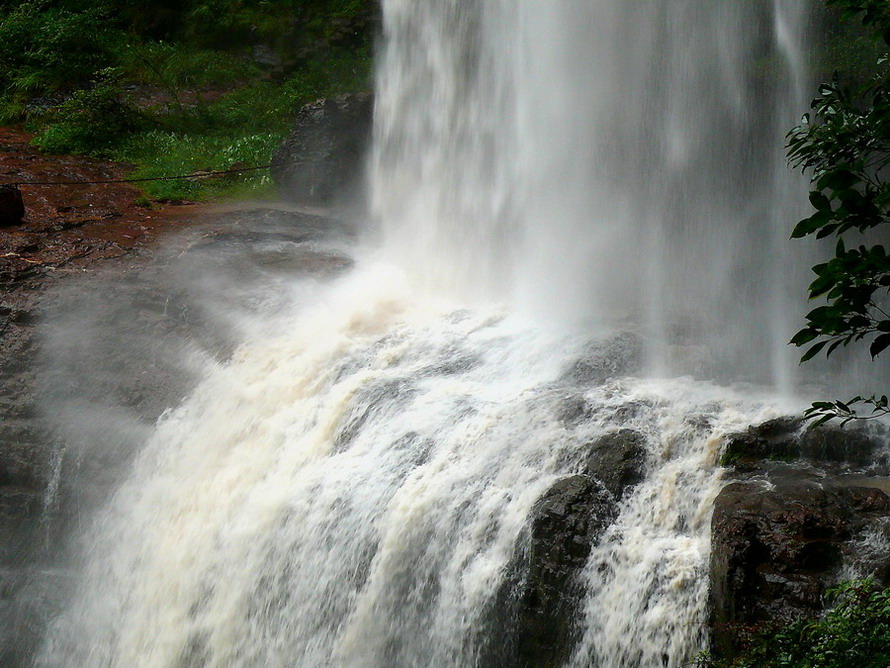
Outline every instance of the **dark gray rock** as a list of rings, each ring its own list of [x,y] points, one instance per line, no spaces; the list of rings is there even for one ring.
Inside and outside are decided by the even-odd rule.
[[[881,440],[881,434],[852,426],[841,428],[830,424],[807,430],[801,417],[782,417],[751,427],[746,431],[728,436],[721,463],[734,466],[738,470],[756,470],[763,460],[778,461],[788,461],[803,460],[817,464],[839,465],[855,469],[862,469],[876,464],[875,455]]]
[[[563,376],[564,381],[585,386],[600,385],[612,378],[631,375],[639,372],[642,366],[644,348],[642,339],[634,333],[626,332],[613,337],[591,344],[585,354],[571,366]]]
[[[7,227],[21,224],[25,214],[25,210],[22,195],[20,190],[17,186],[11,185],[0,185],[0,227]]]
[[[784,623],[796,619],[816,616],[822,610],[824,590],[837,582],[844,567],[886,578],[890,571],[890,555],[866,555],[856,541],[866,530],[884,530],[890,515],[890,497],[880,487],[888,487],[885,479],[862,476],[836,475],[776,463],[763,479],[737,481],[727,485],[716,499],[712,525],[711,580],[713,643],[719,656],[730,657],[738,651],[741,639],[748,630],[764,623]]]
[[[526,537],[528,542],[510,569],[511,574],[496,599],[490,624],[486,630],[487,646],[478,665],[486,666],[514,665],[540,668],[565,665],[578,639],[574,625],[580,600],[581,584],[577,579],[598,539],[614,519],[617,511],[612,494],[590,476],[574,475],[558,481],[543,495],[534,508],[530,535]]]
[[[306,105],[299,110],[292,131],[273,156],[272,176],[279,188],[280,196],[289,201],[311,204],[329,204],[341,195],[355,194],[364,178],[364,157],[372,129],[373,97],[369,94],[353,94],[322,100]]]
[[[616,499],[620,500],[628,488],[642,481],[645,475],[646,453],[644,436],[638,432],[626,428],[601,437],[590,445],[590,453],[587,460],[585,470],[589,475],[599,481]]]

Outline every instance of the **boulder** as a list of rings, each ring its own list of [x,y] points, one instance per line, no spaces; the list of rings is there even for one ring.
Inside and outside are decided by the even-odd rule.
[[[791,461],[802,460],[821,465],[834,465],[847,468],[858,469],[882,466],[875,456],[881,440],[886,440],[886,435],[879,425],[874,425],[872,432],[852,427],[842,428],[830,424],[807,430],[802,419],[794,417],[782,417],[751,427],[744,432],[728,435],[721,464],[733,467],[737,470],[755,470],[765,461]]]
[[[621,429],[598,439],[590,445],[590,450],[585,469],[589,475],[599,481],[617,500],[621,499],[628,488],[642,481],[645,475],[646,453],[644,436],[638,432],[628,429]]]
[[[539,499],[533,511],[530,535],[526,536],[526,548],[521,549],[495,602],[489,627],[485,632],[487,644],[479,665],[510,665],[536,667],[562,666],[570,658],[576,641],[574,623],[582,596],[582,583],[577,579],[594,545],[616,516],[617,509],[612,494],[588,475],[573,475],[558,481]]]
[[[796,619],[816,616],[822,609],[825,590],[850,573],[874,574],[884,585],[890,572],[890,554],[868,555],[861,547],[870,532],[885,530],[890,512],[890,497],[880,487],[883,479],[805,473],[792,467],[779,467],[766,480],[736,481],[726,486],[717,497],[712,521],[711,590],[713,618],[713,643],[719,655],[730,658],[738,651],[742,639],[749,630],[767,624],[783,624]]]
[[[25,214],[25,210],[22,195],[20,190],[17,186],[11,185],[0,185],[0,227],[7,227],[21,224]]]
[[[730,467],[728,484],[716,498],[712,520],[711,576],[712,641],[719,656],[733,657],[752,630],[817,615],[823,610],[825,589],[844,579],[872,574],[882,586],[890,585],[890,553],[873,547],[890,541],[890,481],[886,476],[887,431],[879,425],[840,428],[829,425],[807,430],[800,418],[786,417],[772,420],[727,437],[722,463]]]
[[[329,99],[323,99],[306,105],[299,110],[292,131],[273,156],[272,176],[283,199],[304,204],[325,205],[344,195],[354,194],[361,184],[364,176],[364,158],[372,130],[373,98],[371,94],[351,94]]]

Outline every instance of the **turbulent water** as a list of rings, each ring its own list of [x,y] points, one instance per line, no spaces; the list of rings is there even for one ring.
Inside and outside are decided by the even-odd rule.
[[[84,555],[69,602],[48,633],[38,661],[45,666],[499,666],[489,642],[500,623],[496,596],[529,542],[529,517],[553,482],[580,471],[593,441],[620,428],[643,435],[646,477],[619,501],[617,518],[594,547],[583,573],[569,666],[680,666],[705,645],[710,511],[721,482],[717,461],[722,436],[788,410],[771,392],[793,387],[794,354],[784,346],[797,322],[806,257],[792,257],[787,232],[801,212],[804,184],[784,167],[781,137],[803,109],[809,81],[805,66],[810,3],[800,0],[764,2],[577,0],[385,0],[371,175],[374,220],[381,226],[382,248],[352,249],[359,260],[352,273],[314,288],[314,297],[264,313],[229,361],[209,365],[193,394],[163,416],[136,458],[130,475],[83,533]],[[737,391],[677,374],[761,383],[773,389]]]
[[[645,434],[649,478],[626,499],[617,522],[594,552],[577,666],[601,655],[607,665],[654,665],[665,655],[675,664],[702,645],[710,504],[719,487],[719,472],[714,466],[721,435],[776,412],[755,399],[740,400],[718,387],[681,381],[668,385],[626,377],[588,388],[567,378],[565,364],[585,352],[587,341],[541,330],[506,314],[422,309],[399,273],[380,265],[362,270],[320,293],[317,303],[292,314],[288,335],[245,343],[232,362],[214,369],[183,405],[165,416],[135,464],[133,473],[99,516],[89,540],[90,556],[68,611],[57,622],[42,658],[44,665],[473,666],[495,619],[489,607],[517,549],[533,505],[556,479],[578,470],[592,440],[621,426]],[[584,419],[565,419],[566,405],[581,401]]]

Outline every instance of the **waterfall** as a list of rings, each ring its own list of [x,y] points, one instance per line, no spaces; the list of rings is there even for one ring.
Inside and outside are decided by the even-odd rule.
[[[804,109],[810,1],[720,2],[716,0],[384,0],[371,173],[372,214],[383,244],[350,249],[358,264],[349,274],[301,289],[299,303],[280,303],[247,328],[231,360],[208,362],[194,392],[163,415],[114,494],[83,529],[83,551],[68,602],[47,633],[37,664],[49,666],[463,666],[530,665],[520,591],[532,585],[537,519],[558,482],[577,478],[594,490],[601,526],[571,581],[570,621],[565,647],[544,647],[560,666],[681,666],[706,645],[710,511],[721,484],[719,453],[724,435],[801,406],[774,393],[794,388],[795,353],[784,345],[799,320],[808,257],[785,241],[795,220],[805,213],[805,184],[783,164],[782,136]],[[634,435],[640,479],[611,490],[593,473],[595,445],[620,433]]]
[[[790,386],[797,355],[785,343],[801,322],[809,256],[805,243],[786,244],[792,224],[806,213],[805,181],[785,166],[783,137],[805,108],[810,87],[805,55],[812,4],[805,0],[765,2],[560,1],[548,2],[385,2],[386,45],[379,81],[374,204],[387,232],[394,257],[436,290],[453,289],[464,298],[501,299],[546,319],[595,326],[633,326],[647,336],[650,370],[663,375],[685,373]],[[688,344],[700,345],[705,356],[688,360]]]
[[[184,404],[164,416],[121,486],[87,532],[87,559],[68,608],[56,621],[41,655],[40,665],[125,666],[431,666],[498,665],[499,647],[486,662],[486,638],[505,622],[493,601],[528,542],[527,524],[541,496],[558,480],[579,472],[594,440],[621,427],[642,435],[648,476],[621,503],[616,521],[591,554],[584,578],[592,580],[577,616],[586,622],[573,665],[588,665],[590,657],[603,656],[604,665],[652,665],[666,655],[674,666],[703,646],[710,505],[719,488],[720,470],[715,466],[721,435],[780,413],[774,403],[702,383],[613,378],[600,384],[581,383],[565,370],[589,348],[586,339],[542,330],[509,314],[425,307],[400,273],[374,265],[320,291],[316,303],[282,315],[289,334],[246,342],[229,364],[215,366]]]

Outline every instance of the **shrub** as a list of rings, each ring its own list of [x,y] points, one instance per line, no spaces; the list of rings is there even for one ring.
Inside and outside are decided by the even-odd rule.
[[[209,86],[222,86],[254,77],[258,74],[256,67],[246,60],[221,51],[195,49],[163,41],[141,43],[129,43],[119,54],[120,63],[127,78],[167,89],[195,88]]]
[[[53,6],[44,0],[32,0],[20,4],[0,17],[0,85],[13,88],[22,93],[41,93],[85,81],[96,71],[113,63],[112,51],[123,35],[100,10],[90,9],[74,12]]]
[[[127,135],[143,125],[146,121],[137,110],[128,103],[123,93],[119,78],[119,72],[113,69],[107,69],[99,72],[92,87],[79,90],[63,103],[47,112],[44,118],[47,122],[42,130],[31,142],[43,151],[54,153],[83,153],[97,155],[105,155]]]
[[[754,634],[746,650],[736,657],[715,663],[701,657],[697,661],[699,665],[710,665],[719,668],[845,668],[852,666],[859,668],[884,668],[890,665],[890,588],[876,588],[872,579],[865,579],[840,584],[825,595],[831,607],[822,617],[814,620],[799,620],[787,626]]]

